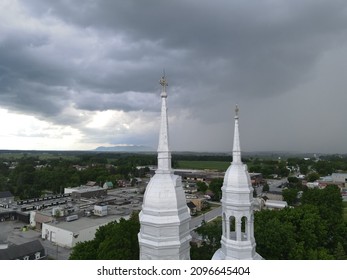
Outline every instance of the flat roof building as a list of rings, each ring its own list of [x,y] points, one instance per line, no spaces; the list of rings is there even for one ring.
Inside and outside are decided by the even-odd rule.
[[[92,240],[95,236],[96,230],[100,227],[114,221],[118,221],[122,218],[129,219],[130,216],[111,215],[104,217],[83,217],[73,221],[68,222],[66,221],[55,223],[56,222],[46,223],[42,224],[42,238],[50,241],[60,246],[70,248],[74,247],[78,242],[82,242]]]

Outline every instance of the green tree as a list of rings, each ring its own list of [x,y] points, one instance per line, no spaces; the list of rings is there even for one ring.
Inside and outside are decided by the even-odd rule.
[[[320,177],[318,173],[314,172],[310,172],[307,176],[307,181],[309,182],[313,182],[319,179]]]
[[[288,177],[287,179],[290,184],[296,184],[300,182],[300,180],[296,177]]]
[[[83,260],[88,259],[103,260],[107,259],[128,260],[134,260],[139,259],[139,245],[137,236],[140,229],[140,225],[138,215],[137,213],[133,213],[129,220],[121,218],[119,222],[115,221],[103,226],[98,229],[93,240],[79,243],[73,248],[69,259],[74,260]]]
[[[305,175],[307,174],[309,170],[309,166],[308,163],[304,162],[300,162],[302,163],[299,163],[299,167],[300,173]]]
[[[334,255],[335,259],[340,260],[346,260],[347,258],[346,253],[341,242],[338,242],[338,243],[334,251]]]
[[[139,248],[138,237],[137,235],[140,229],[138,218],[133,217],[129,220],[121,219],[118,223],[108,229],[108,233],[106,238],[100,242],[97,252],[97,259],[106,259],[113,260],[111,259],[122,260],[134,260],[139,259]]]
[[[217,201],[221,200],[222,194],[221,188],[223,184],[223,178],[215,178],[213,179],[212,179],[209,185],[209,189],[213,192],[214,196],[213,195],[212,200]]]
[[[263,191],[264,192],[268,192],[269,190],[269,186],[266,182],[263,186],[262,192]]]
[[[329,160],[320,160],[313,164],[313,169],[317,171],[317,173],[321,175],[322,176],[326,176],[333,173],[334,172],[334,168],[332,162]]]
[[[74,246],[74,247],[69,257],[70,260],[97,260],[97,252],[98,244],[94,241],[96,240],[89,240],[91,241],[79,242]]]
[[[326,247],[332,255],[340,242],[343,242],[345,250],[346,248],[346,225],[343,220],[343,206],[342,199],[339,188],[335,185],[329,185],[323,189],[309,189],[304,191],[301,199],[302,205],[311,205],[317,207],[321,218],[326,224],[328,229],[328,235],[329,237],[326,241]]]
[[[191,259],[196,260],[211,259],[214,253],[220,248],[220,244],[222,231],[222,224],[220,217],[208,223],[203,222],[201,226],[194,231],[200,235],[203,241],[200,247],[193,243],[191,245]]]
[[[255,220],[255,236],[257,243],[257,251],[266,259],[331,259],[334,257],[329,252],[325,246],[325,242],[328,238],[328,232],[326,223],[322,220],[316,207],[311,205],[307,205],[302,207],[290,208],[286,208],[280,211],[273,211],[267,210],[256,213]]]
[[[199,192],[201,192],[205,193],[208,188],[208,187],[205,182],[197,182],[196,184]]]
[[[282,191],[283,199],[285,201],[289,204],[288,205],[294,206],[297,202],[298,189],[294,188],[287,188]]]
[[[283,259],[288,259],[290,250],[295,246],[295,232],[294,226],[290,223],[286,221],[282,221],[279,219],[277,211],[264,210],[256,213],[254,226],[255,228],[255,237],[257,244],[257,251],[260,255],[266,259],[274,259],[278,260]]]

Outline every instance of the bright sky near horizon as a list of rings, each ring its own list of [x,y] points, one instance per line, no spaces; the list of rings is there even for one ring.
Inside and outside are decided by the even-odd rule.
[[[347,127],[345,120],[347,78],[347,2],[339,0],[261,0],[233,0],[119,1],[78,0],[74,1],[14,0],[0,0],[0,149],[45,149],[50,150],[93,149],[99,146],[126,145],[144,145],[156,148],[158,141],[160,110],[160,79],[164,67],[168,78],[168,103],[171,149],[183,151],[231,151],[235,105],[239,103],[241,149],[247,151],[286,151],[336,153],[346,153]]]

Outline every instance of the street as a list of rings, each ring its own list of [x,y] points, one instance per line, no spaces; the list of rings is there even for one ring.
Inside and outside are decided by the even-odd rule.
[[[191,219],[190,224],[190,229],[193,230],[201,225],[202,221],[205,220],[206,222],[210,221],[219,216],[222,214],[222,207],[220,206],[204,214],[197,217]]]

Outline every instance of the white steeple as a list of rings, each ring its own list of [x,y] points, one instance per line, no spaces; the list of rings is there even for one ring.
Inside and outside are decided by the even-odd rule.
[[[238,121],[239,117],[238,115],[239,109],[237,105],[236,104],[235,114],[235,118],[234,116],[235,121],[234,134],[233,153],[233,163],[241,163],[241,152],[239,134],[239,125]]]
[[[148,184],[144,196],[142,210],[139,216],[141,227],[138,236],[140,251],[140,260],[147,260],[190,259],[190,240],[191,240],[189,223],[190,221],[190,213],[186,203],[185,195],[182,186],[181,177],[173,174],[171,167],[171,154],[169,148],[169,140],[168,125],[167,106],[166,102],[167,98],[166,87],[168,85],[164,74],[160,81],[162,87],[161,98],[162,103],[161,108],[161,120],[158,149],[158,169]]]
[[[234,141],[233,146],[233,160],[225,175],[222,190],[222,230],[221,249],[217,250],[212,259],[263,259],[255,250],[256,246],[254,236],[254,230],[253,195],[253,191],[249,174],[246,165],[241,162],[241,154],[239,134],[239,118],[238,114],[239,110],[236,105],[235,116]]]
[[[169,150],[169,136],[168,127],[167,104],[167,97],[166,88],[168,85],[164,75],[160,80],[160,83],[162,87],[161,98],[162,102],[161,109],[161,122],[159,138],[159,142],[157,151],[158,153],[158,168],[157,172],[170,172],[171,170],[171,154]]]

